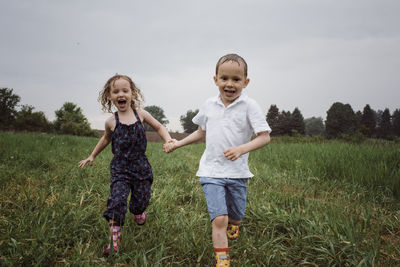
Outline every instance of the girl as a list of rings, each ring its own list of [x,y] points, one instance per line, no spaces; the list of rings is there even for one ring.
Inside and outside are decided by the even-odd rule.
[[[111,180],[110,191],[110,195],[107,202],[107,208],[103,215],[109,223],[110,229],[110,241],[108,246],[104,251],[104,255],[109,255],[111,248],[110,244],[112,239],[114,251],[118,251],[120,243],[121,232],[121,228],[124,224],[127,210],[127,198],[131,191],[131,197],[129,205],[129,210],[134,216],[134,221],[139,225],[143,225],[146,220],[145,210],[148,206],[151,194],[151,186],[153,179],[152,169],[145,154],[147,142],[143,123],[145,122],[151,126],[160,136],[166,142],[172,142],[170,135],[162,124],[152,117],[150,113],[140,108],[140,105],[144,98],[141,92],[129,77],[122,75],[115,75],[108,80],[100,94],[99,99],[102,105],[104,111],[112,112],[111,109],[113,105],[117,108],[117,112],[105,121],[105,133],[100,139],[89,157],[79,162],[78,166],[83,169],[88,162],[91,166],[95,158],[111,141],[112,145],[112,152],[114,155],[110,165]]]

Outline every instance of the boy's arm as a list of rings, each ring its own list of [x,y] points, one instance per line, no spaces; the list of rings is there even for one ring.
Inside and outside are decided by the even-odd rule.
[[[82,160],[78,163],[78,167],[83,169],[88,162],[91,167],[95,158],[111,141],[111,136],[112,134],[110,126],[110,122],[108,119],[106,122],[105,131],[103,135],[100,139],[89,157],[83,160]]]
[[[140,111],[143,117],[143,121],[150,125],[159,135],[165,142],[171,142],[172,139],[169,133],[165,127],[148,112],[146,110],[142,110]]]
[[[200,126],[199,126],[197,130],[181,140],[172,142],[165,145],[164,146],[164,151],[168,153],[173,151],[178,148],[194,143],[204,138],[206,133],[206,132],[202,130]]]
[[[229,160],[233,161],[240,157],[242,155],[249,152],[260,148],[266,145],[270,142],[270,137],[269,132],[265,131],[266,132],[261,132],[257,134],[257,135],[254,139],[249,142],[236,147],[231,147],[227,148],[224,152],[225,157]]]

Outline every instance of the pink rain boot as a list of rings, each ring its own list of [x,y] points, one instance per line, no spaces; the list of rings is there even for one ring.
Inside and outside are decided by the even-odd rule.
[[[146,221],[146,215],[144,211],[142,214],[138,215],[134,215],[134,221],[139,225],[144,225]]]
[[[120,244],[121,232],[121,227],[119,226],[114,225],[110,225],[111,236],[110,237],[110,241],[107,247],[104,251],[103,254],[104,256],[108,256],[110,254],[111,248],[111,238],[112,240],[113,248],[114,252],[118,252]]]

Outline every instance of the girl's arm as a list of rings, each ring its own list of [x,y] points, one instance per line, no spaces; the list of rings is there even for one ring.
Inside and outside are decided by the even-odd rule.
[[[88,162],[91,167],[95,158],[111,141],[111,137],[112,133],[111,128],[111,123],[112,123],[110,119],[108,119],[105,124],[105,130],[104,134],[100,139],[89,157],[79,162],[78,165],[79,168],[84,168]]]
[[[257,134],[257,135],[254,139],[249,142],[236,147],[231,147],[227,148],[224,152],[225,157],[229,160],[233,161],[240,157],[242,155],[249,152],[260,148],[266,145],[270,142],[270,137],[269,133],[265,131],[266,132],[261,132]]]
[[[151,126],[159,135],[166,143],[169,142],[171,142],[172,139],[169,133],[165,127],[148,112],[145,110],[141,110],[139,111],[143,118],[143,122],[145,122]]]
[[[200,126],[199,126],[197,130],[189,135],[183,139],[178,141],[174,141],[170,143],[164,145],[164,151],[168,153],[173,151],[178,148],[194,143],[204,138],[206,134],[206,132],[202,130]]]

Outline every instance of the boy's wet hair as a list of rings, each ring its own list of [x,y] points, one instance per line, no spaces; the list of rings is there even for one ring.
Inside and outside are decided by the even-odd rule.
[[[102,109],[104,112],[108,112],[112,113],[112,103],[110,99],[109,98],[111,89],[117,79],[123,79],[129,82],[131,90],[132,90],[132,100],[131,105],[132,109],[135,109],[141,106],[141,103],[144,102],[144,98],[142,93],[140,89],[134,83],[131,78],[125,75],[124,75],[117,74],[108,79],[108,80],[104,86],[103,90],[100,93],[98,98],[102,105]]]
[[[218,74],[218,70],[219,66],[228,61],[232,61],[238,63],[239,65],[243,64],[244,66],[244,74],[246,78],[247,76],[247,69],[248,69],[246,61],[240,56],[236,54],[229,54],[222,56],[218,61],[216,67],[216,75]]]

